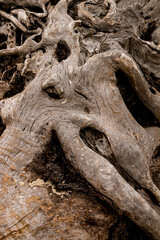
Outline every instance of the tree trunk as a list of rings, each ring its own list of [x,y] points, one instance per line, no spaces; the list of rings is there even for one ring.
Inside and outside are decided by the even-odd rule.
[[[128,0],[81,1],[63,0],[58,1],[46,0],[35,1],[31,0],[15,1],[0,0],[0,78],[0,120],[0,162],[1,168],[0,177],[0,239],[26,239],[30,240],[45,239],[101,240],[136,239],[160,239],[160,183],[158,174],[160,163],[160,92],[160,4],[158,0]]]

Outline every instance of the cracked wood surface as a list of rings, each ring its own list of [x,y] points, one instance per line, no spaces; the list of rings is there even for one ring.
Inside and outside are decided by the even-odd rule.
[[[160,191],[151,174],[150,167],[151,161],[159,159],[160,133],[159,123],[160,119],[160,95],[159,91],[160,63],[159,29],[160,15],[157,10],[160,6],[159,1],[129,1],[126,6],[126,1],[105,0],[101,2],[97,1],[49,1],[44,0],[34,1],[6,1],[0,0],[1,6],[0,14],[2,19],[0,34],[4,39],[4,44],[0,50],[0,57],[7,59],[22,57],[10,70],[2,64],[3,78],[0,83],[0,115],[3,123],[6,127],[0,138],[1,191],[0,208],[0,231],[1,239],[61,239],[52,233],[58,231],[54,225],[55,213],[55,198],[49,192],[51,185],[42,184],[35,186],[31,183],[32,172],[28,170],[28,166],[32,165],[39,154],[43,153],[47,145],[51,140],[53,131],[59,140],[66,158],[77,171],[107,200],[111,202],[136,224],[151,238],[160,240]],[[123,94],[124,90],[120,85],[126,78],[140,102],[148,109],[147,126],[143,126],[129,108]],[[100,141],[98,151],[84,141],[80,133],[89,127],[103,134],[107,145]],[[70,239],[94,239],[92,234],[78,226],[74,217],[71,221],[75,229],[69,232]],[[6,24],[6,19],[14,24],[12,31],[4,31]],[[17,94],[14,89],[19,84],[18,79],[25,81]],[[16,37],[13,47],[6,39],[11,37],[11,33]],[[61,230],[64,234],[64,238],[69,225],[65,226]],[[133,107],[135,103],[131,96],[129,104]]]

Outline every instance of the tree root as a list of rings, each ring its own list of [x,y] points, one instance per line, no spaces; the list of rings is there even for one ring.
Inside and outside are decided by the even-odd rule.
[[[160,120],[160,93],[157,91],[154,93],[151,92],[149,84],[146,81],[143,75],[143,74],[136,64],[134,60],[125,52],[124,52],[117,50],[112,50],[105,53],[99,54],[96,57],[96,61],[100,63],[104,64],[104,60],[106,63],[105,68],[108,69],[107,68],[111,69],[111,73],[113,70],[113,76],[116,71],[121,70],[127,75],[130,82],[133,88],[146,107],[148,107],[153,113],[159,122]],[[105,72],[107,70],[102,70]],[[112,58],[112,62],[111,64],[111,60]]]
[[[36,38],[35,37],[40,35],[41,33],[41,29],[38,29],[38,33],[31,36],[26,40],[22,46],[17,46],[13,48],[9,49],[6,49],[0,50],[0,57],[5,56],[20,55],[24,55],[28,53],[36,50],[42,47],[42,41],[38,43],[32,39]]]
[[[25,12],[29,12],[28,13],[40,18],[45,18],[47,15],[48,14],[46,8],[45,9],[45,4],[43,4],[41,5],[43,12],[44,13],[37,13],[35,12],[27,11]]]
[[[31,34],[35,33],[35,30],[29,31],[31,30],[27,30],[27,28],[22,24],[13,16],[11,14],[7,14],[7,13],[1,10],[0,11],[0,15],[5,18],[9,20],[19,29],[23,32],[26,33],[31,33],[29,34],[33,33]]]
[[[140,99],[141,99],[145,106],[149,108],[153,113],[159,122],[160,120],[160,93],[157,91],[154,93],[151,92],[149,84],[146,81],[143,75],[143,74],[135,63],[135,61],[129,56],[127,54],[115,52],[113,55],[113,58],[112,58],[115,63],[118,63],[118,65],[115,70],[121,69],[128,77],[130,81],[132,86],[136,92]]]
[[[117,129],[116,133],[112,124],[107,124],[107,119],[100,117],[99,118],[95,115],[88,117],[84,115],[77,115],[78,116],[71,115],[72,122],[77,125],[82,129],[89,126],[105,134],[105,135],[109,142],[111,150],[116,160],[121,167],[126,171],[129,176],[141,185],[144,189],[148,189],[154,195],[157,200],[158,205],[160,205],[160,191],[155,185],[151,177],[149,169],[149,165],[148,160],[136,142],[130,137],[125,133]],[[159,146],[159,142],[160,138],[158,133],[160,132],[159,128],[150,128],[146,131],[138,134],[145,134],[145,138],[152,138],[152,143],[151,152],[149,157],[150,159],[156,147]],[[128,153],[127,158],[126,157],[126,152]],[[123,151],[120,150],[123,149]],[[154,137],[154,142],[153,140]]]
[[[158,52],[159,54],[160,52],[160,44],[158,45],[157,45],[153,42],[145,41],[147,40],[142,40],[142,39],[138,37],[139,40],[144,44],[148,46],[152,49]]]
[[[85,145],[79,136],[79,132],[77,128],[76,128],[70,124],[66,126],[57,124],[56,129],[59,139],[62,145],[64,151],[67,157],[71,162],[74,167],[100,192],[114,201],[115,204],[128,216],[137,224],[149,234],[156,239],[159,240],[160,236],[159,227],[160,229],[160,217],[156,211],[143,199],[141,195],[134,190],[121,176],[116,170],[108,161],[91,150]],[[70,142],[70,145],[67,143]]]
[[[102,19],[100,18],[98,19],[94,17],[86,10],[85,6],[86,2],[82,2],[78,7],[78,17],[83,20],[85,20],[85,23],[87,23],[94,28],[96,27],[97,28],[101,29],[104,27],[102,26],[107,24],[108,28],[109,26],[113,27],[113,20],[115,14],[117,10],[115,1],[113,0],[105,0],[104,3],[104,4],[107,8],[109,5],[109,9],[106,15]]]
[[[148,162],[153,154],[154,149],[159,145],[159,131],[155,128],[146,130],[138,124],[125,104],[118,88],[116,72],[120,70],[124,72],[141,101],[152,111],[160,122],[160,93],[151,89],[145,78],[133,59],[123,49],[113,50],[95,55],[88,60],[83,66],[79,68],[79,60],[81,56],[81,40],[74,28],[76,22],[68,14],[68,5],[66,0],[60,0],[55,7],[51,6],[48,17],[42,36],[42,40],[38,43],[33,39],[42,33],[40,29],[27,39],[22,46],[17,46],[13,48],[0,50],[0,56],[23,55],[46,46],[46,52],[42,53],[33,67],[30,72],[30,79],[24,91],[13,97],[0,101],[0,113],[3,121],[6,125],[6,139],[13,135],[8,129],[13,127],[13,131],[25,132],[26,136],[33,132],[31,144],[35,149],[31,149],[29,153],[35,158],[35,153],[43,151],[42,147],[50,140],[52,130],[56,131],[66,156],[71,163],[86,179],[95,189],[115,203],[126,215],[156,240],[160,240],[160,216],[159,212],[160,192],[154,184],[150,175]],[[103,29],[105,35],[107,27],[111,27],[114,34],[114,25],[122,26],[126,19],[122,14],[116,15],[116,10],[115,0],[104,1],[99,17],[94,11],[86,10],[86,1],[78,6],[78,15],[87,25],[93,27],[96,32]],[[88,126],[101,132],[108,141],[110,156],[96,153],[87,147],[80,136],[80,131]],[[14,5],[28,7],[28,13],[40,18],[48,15],[45,6],[46,0],[17,0],[10,0]],[[31,162],[31,157],[26,155],[26,145],[20,145],[21,141],[20,136],[17,142],[17,152],[20,156],[18,167],[24,169],[24,165]],[[1,15],[12,22],[22,32],[29,33],[26,27],[12,15],[0,11]],[[148,190],[152,195],[146,193],[147,200],[132,187],[137,185]],[[129,184],[118,171],[122,168],[133,181]],[[26,61],[21,74],[25,74],[32,62]],[[4,91],[2,85],[0,99],[11,86],[4,85]],[[43,13],[33,13],[34,6],[42,8]],[[12,164],[12,159],[7,159],[7,164]],[[122,19],[123,23],[119,23],[116,19]],[[108,12],[104,10],[108,3]],[[33,80],[33,71],[36,76]],[[114,157],[111,162],[109,157]],[[115,162],[115,168],[110,162],[114,163]],[[12,158],[16,159],[15,153]],[[127,21],[126,26],[130,26]],[[14,207],[10,203],[10,208]],[[149,196],[153,196],[153,200]],[[37,148],[35,142],[39,147]]]

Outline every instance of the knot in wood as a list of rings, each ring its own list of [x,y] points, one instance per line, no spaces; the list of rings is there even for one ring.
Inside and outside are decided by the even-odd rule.
[[[42,86],[43,91],[44,91],[52,98],[62,98],[64,94],[64,90],[62,86],[59,81],[56,80],[52,78],[47,79],[44,83],[43,81]]]

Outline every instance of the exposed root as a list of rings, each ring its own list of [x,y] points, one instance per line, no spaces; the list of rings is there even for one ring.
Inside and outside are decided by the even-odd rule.
[[[19,29],[23,32],[28,33],[33,33],[33,31],[28,31],[26,27],[18,21],[15,17],[10,14],[8,14],[5,12],[1,10],[0,11],[0,15],[5,18],[9,20]]]
[[[118,63],[117,70],[120,69],[125,72],[129,79],[133,87],[137,94],[144,104],[146,106],[151,110],[157,119],[158,120],[160,121],[160,93],[156,91],[156,93],[152,93],[150,89],[150,87],[147,83],[142,73],[132,58],[126,54],[121,52],[121,54],[119,51],[119,53],[115,51],[115,53],[113,53],[113,58],[112,58],[115,63]]]
[[[62,145],[64,151],[67,157],[71,162],[76,169],[99,191],[106,196],[113,200],[119,208],[123,211],[137,224],[143,229],[150,234],[157,240],[160,238],[160,234],[159,230],[160,226],[160,217],[154,209],[142,198],[140,194],[135,191],[121,176],[116,170],[108,161],[91,150],[85,145],[79,136],[79,131],[71,125],[63,126],[57,124],[56,129],[59,139]],[[70,145],[67,143],[70,142]]]
[[[44,4],[40,7],[42,7],[43,13],[39,13],[28,11],[27,12],[37,17],[41,18],[45,18],[47,15],[48,14],[46,8],[45,9],[45,4]]]
[[[156,50],[159,54],[160,50],[160,44],[158,45],[157,45],[153,42],[148,41],[144,40],[142,40],[142,39],[138,37],[138,38],[143,44],[148,45],[151,49]]]
[[[127,50],[133,48],[128,39],[133,37],[134,32],[139,32],[137,22],[142,21],[141,8],[137,9],[137,16],[135,9],[130,8],[129,12],[117,9],[114,0],[95,1],[76,1],[77,8],[72,19],[68,14],[70,5],[75,1],[54,1],[45,6],[48,0],[0,0],[5,5],[9,4],[9,14],[1,10],[2,24],[6,28],[6,19],[9,20],[10,28],[8,32],[14,38],[14,47],[0,50],[0,56],[23,55],[45,47],[45,51],[37,51],[26,60],[20,71],[23,80],[28,84],[22,93],[15,95],[11,94],[5,95],[12,87],[4,81],[0,83],[0,114],[6,125],[6,135],[4,139],[9,139],[10,143],[16,142],[17,148],[11,159],[4,155],[9,166],[16,159],[19,167],[24,169],[26,162],[30,163],[31,159],[29,155],[36,156],[37,152],[41,152],[51,136],[51,130],[55,130],[61,143],[66,156],[73,166],[104,196],[110,199],[131,219],[155,239],[160,240],[160,216],[157,204],[160,200],[160,192],[153,182],[149,170],[149,161],[153,155],[155,148],[159,147],[159,128],[145,130],[136,120],[123,100],[117,81],[116,72],[120,70],[125,73],[139,98],[153,113],[160,122],[160,93],[148,84],[143,74],[134,61],[120,46],[125,46]],[[107,141],[108,155],[98,154],[90,149],[84,142],[80,136],[81,128],[92,127],[102,132]],[[84,55],[80,48],[87,43],[93,50]],[[10,80],[6,76],[11,68],[5,68],[2,63],[3,70],[1,74],[4,80]],[[75,29],[76,23],[86,30],[86,35]],[[142,188],[146,194],[146,198],[135,190],[136,186]],[[34,30],[38,25],[44,27],[43,35],[41,29],[31,31],[32,24],[35,24]],[[1,41],[2,48],[7,34],[0,30],[4,37]],[[100,45],[103,40],[106,45],[102,54]],[[80,57],[86,62],[83,66],[79,67]],[[123,170],[132,182],[128,181],[119,169]],[[14,84],[15,73],[14,69],[10,83]],[[141,40],[140,41],[152,48],[152,43]],[[26,134],[23,143],[21,137],[21,131]],[[31,134],[32,142],[26,139],[27,134]],[[115,165],[109,160],[110,156],[114,156]],[[19,6],[25,9],[12,9],[11,3],[15,7]],[[153,202],[150,194],[145,192],[147,188],[153,195]],[[102,144],[98,144],[99,149],[103,151]],[[32,189],[33,193],[37,196],[38,191]],[[48,13],[47,21],[37,18],[45,18]],[[27,144],[34,147],[27,150]],[[156,31],[156,42],[159,36]],[[12,196],[15,202],[15,191]],[[95,55],[87,61],[91,54]],[[15,139],[17,131],[19,137]],[[158,52],[159,45],[155,48]],[[31,37],[27,35],[35,33]],[[12,182],[13,188],[16,183]],[[14,207],[11,202],[10,208]],[[5,96],[9,98],[3,100]],[[108,49],[114,49],[107,52]]]
[[[83,66],[84,73],[86,69],[92,69],[96,61],[97,68],[93,74],[93,79],[91,73],[89,81],[91,81],[98,98],[99,98],[99,94],[103,97],[103,101],[106,102],[106,109],[104,109],[103,114],[99,116],[99,121],[102,125],[107,127],[103,132],[109,137],[114,154],[117,161],[122,168],[134,179],[139,183],[142,187],[147,189],[153,193],[157,199],[158,202],[160,202],[160,192],[153,182],[150,175],[149,169],[148,160],[150,153],[149,151],[144,149],[144,144],[148,150],[149,148],[148,141],[148,137],[143,129],[134,122],[134,128],[131,127],[133,123],[126,118],[131,118],[131,116],[126,114],[126,109],[123,105],[123,100],[119,94],[117,88],[116,83],[116,79],[114,75],[115,71],[120,69],[124,71],[128,77],[128,78],[137,94],[144,104],[154,113],[158,120],[160,120],[160,110],[158,102],[160,101],[160,95],[157,91],[157,94],[151,92],[149,86],[145,80],[142,73],[138,68],[133,59],[124,52],[117,50],[113,50],[106,53],[103,53],[93,57]],[[109,116],[109,106],[112,110],[111,120],[114,115],[115,117],[115,125],[108,120]],[[83,84],[91,84],[86,82],[85,76],[83,74],[83,80],[79,82],[79,87],[83,90]],[[102,88],[99,87],[97,92],[97,82],[94,82],[94,79],[100,79]],[[124,126],[127,126],[127,124],[130,125],[129,130],[124,130]],[[137,139],[133,136],[137,134],[138,135]],[[106,126],[109,121],[109,127]],[[107,95],[106,92],[110,92]],[[116,133],[114,132],[116,127]],[[101,104],[98,102],[99,106]],[[122,115],[125,114],[125,117]],[[142,152],[146,151],[146,153]]]
[[[38,49],[42,46],[42,41],[38,43],[35,41],[34,40],[35,37],[40,35],[41,33],[41,29],[38,29],[37,31],[38,33],[31,36],[26,40],[22,46],[17,46],[13,48],[9,49],[4,49],[0,50],[0,57],[4,56],[19,55],[24,55],[30,52],[34,51]]]
[[[117,9],[116,4],[114,0],[105,0],[104,3],[107,7],[109,4],[109,9],[107,14],[107,18],[112,15],[116,13]]]
[[[115,14],[117,10],[115,1],[113,0],[105,0],[104,3],[105,8],[109,9],[108,10],[106,15],[101,18],[102,17],[96,17],[92,16],[90,12],[89,12],[85,6],[87,3],[87,1],[82,3],[78,5],[78,17],[90,26],[93,26],[91,27],[101,29],[104,27],[102,26],[107,24],[109,27],[109,25],[113,26],[112,17],[114,17]]]
[[[127,75],[133,88],[146,107],[147,107],[152,111],[156,118],[160,121],[160,94],[157,90],[154,94],[150,89],[151,89],[149,85],[146,81],[143,75],[143,74],[136,64],[134,60],[125,52],[124,52],[117,50],[111,50],[113,51],[108,51],[108,52],[97,55],[97,61],[101,61],[104,63],[105,60],[106,64],[106,69],[108,66],[110,70],[112,65],[112,71],[116,71],[121,70]],[[113,64],[111,64],[111,61],[113,61]]]
[[[106,124],[107,120],[93,116],[87,119],[85,116],[81,116],[81,119],[77,118],[74,123],[79,125],[81,129],[87,126],[93,127],[93,129],[96,129],[105,134],[109,142],[110,150],[114,156],[117,162],[127,174],[145,189],[148,189],[155,197],[159,206],[160,202],[160,191],[154,184],[150,174],[149,168],[149,164],[148,160],[145,155],[138,146],[136,142],[131,139],[127,134],[125,134],[119,130],[116,130],[116,134],[113,127],[114,126]],[[151,139],[152,145],[151,152],[149,157],[151,158],[153,153],[155,149],[159,144],[160,137],[159,136],[159,128],[148,128],[147,132],[148,136],[145,137]],[[126,151],[127,153],[127,159],[126,156]],[[120,150],[123,149],[123,151]],[[153,140],[154,137],[154,142]]]

